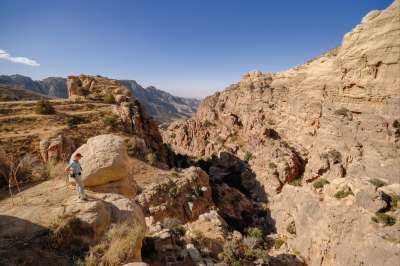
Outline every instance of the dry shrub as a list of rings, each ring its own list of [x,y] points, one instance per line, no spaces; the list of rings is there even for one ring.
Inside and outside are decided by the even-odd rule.
[[[13,154],[6,154],[3,150],[0,154],[0,174],[1,180],[3,180],[2,184],[8,185],[10,195],[12,196],[13,194],[12,188],[17,187],[19,193],[20,189],[19,185],[21,181],[29,180],[32,176],[32,172],[35,165],[36,160],[31,155],[26,155],[22,157],[18,157]]]
[[[106,237],[98,244],[90,248],[89,254],[81,261],[76,264],[86,266],[111,266],[122,265],[130,261],[134,256],[134,252],[137,247],[137,242],[139,234],[139,227],[134,224],[132,224],[125,222],[123,222],[118,224],[114,224],[111,229],[107,232]]]
[[[56,249],[69,249],[78,250],[87,247],[87,244],[84,244],[82,240],[85,239],[87,240],[92,238],[94,236],[94,232],[90,225],[85,223],[78,218],[73,216],[65,215],[58,218],[50,227],[50,233],[48,237],[48,243],[51,248]]]

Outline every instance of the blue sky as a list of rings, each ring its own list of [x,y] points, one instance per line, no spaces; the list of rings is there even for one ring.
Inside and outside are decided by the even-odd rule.
[[[244,0],[130,0],[118,0],[110,1],[97,0],[39,1],[0,0],[0,60],[0,74],[24,74],[38,80],[50,76],[65,76],[73,74],[98,74],[117,79],[134,79],[144,86],[154,85],[159,88],[181,96],[203,97],[240,80],[242,74],[251,70],[272,71],[281,71],[302,63],[339,44],[343,35],[354,27],[370,10],[386,8],[393,1],[379,0],[342,0],[328,1],[294,0],[290,1]]]

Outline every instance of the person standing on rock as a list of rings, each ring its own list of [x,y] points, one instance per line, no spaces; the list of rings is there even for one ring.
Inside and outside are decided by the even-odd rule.
[[[79,162],[79,161],[82,157],[81,153],[77,153],[74,157],[69,163],[69,164],[65,169],[66,172],[70,174],[70,177],[74,179],[76,184],[77,191],[80,199],[82,200],[86,200],[86,195],[84,190],[84,186],[81,179],[82,168]]]

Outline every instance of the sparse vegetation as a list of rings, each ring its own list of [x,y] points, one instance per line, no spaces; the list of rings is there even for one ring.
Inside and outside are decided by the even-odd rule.
[[[251,154],[248,150],[245,154],[244,159],[244,161],[249,162],[252,158],[252,152]]]
[[[334,164],[339,163],[341,162],[342,158],[342,156],[340,152],[335,149],[329,149],[328,152],[320,154],[320,158],[325,159],[331,160]]]
[[[229,241],[224,245],[223,250],[220,254],[218,254],[219,259],[223,260],[223,262],[224,262],[231,266],[239,266],[241,265],[240,261],[239,246],[236,242],[233,241]]]
[[[146,160],[150,165],[156,166],[158,162],[158,159],[156,154],[154,153],[149,153],[148,155],[147,153]]]
[[[169,233],[170,233],[172,238],[175,242],[185,235],[186,230],[182,225],[179,220],[178,220],[174,218],[168,218],[164,220],[163,227],[167,229],[168,229]]]
[[[87,96],[91,93],[90,92],[88,89],[81,87],[79,87],[76,92],[77,94],[77,95],[86,97]]]
[[[213,126],[213,122],[212,124],[209,120],[205,120],[203,123],[204,128],[205,127],[208,127]]]
[[[90,248],[89,254],[82,260],[78,261],[75,265],[86,266],[93,266],[102,265],[113,266],[122,265],[128,262],[132,258],[139,232],[136,226],[125,222],[123,223],[115,224],[107,233],[105,238],[98,244]]]
[[[354,195],[354,194],[349,187],[347,190],[342,189],[342,190],[337,191],[334,195],[335,198],[340,199],[346,198],[346,197],[350,195]]]
[[[372,184],[378,188],[383,186],[387,185],[387,183],[377,178],[374,178],[367,180]]]
[[[46,99],[42,98],[36,102],[35,108],[35,112],[36,114],[47,115],[54,114],[55,112],[55,110],[51,103]]]
[[[67,117],[66,121],[68,126],[70,127],[68,128],[72,128],[79,124],[83,122],[83,119],[81,117],[75,116],[70,116],[68,117]]]
[[[319,189],[324,187],[325,185],[329,184],[329,181],[323,178],[321,178],[317,179],[317,180],[313,182],[313,186],[315,189]]]
[[[103,121],[104,125],[109,126],[107,127],[115,128],[117,126],[118,122],[118,117],[115,115],[105,115],[107,116],[103,117]]]
[[[276,169],[277,167],[277,165],[275,163],[271,162],[270,162],[268,166],[269,166],[270,169]]]
[[[126,143],[127,147],[127,152],[130,157],[134,157],[140,159],[140,160],[144,160],[146,156],[146,152],[144,149],[145,143],[142,142],[142,140],[135,137],[131,137]]]
[[[249,227],[248,229],[247,227],[246,233],[248,237],[251,237],[257,240],[257,243],[261,243],[263,240],[263,235],[264,235],[262,230],[256,227]]]
[[[394,210],[398,207],[398,203],[400,199],[399,198],[395,193],[390,193],[390,206],[392,210]]]
[[[281,246],[286,243],[283,239],[277,238],[279,239],[275,239],[274,242],[274,248],[276,249],[280,249]]]
[[[108,104],[115,104],[116,102],[114,95],[110,94],[106,94],[103,99],[104,102]]]
[[[386,226],[391,226],[395,224],[396,223],[396,219],[393,217],[385,213],[382,213],[378,212],[371,218],[373,222],[384,224]]]
[[[7,154],[4,152],[0,152],[0,176],[4,182],[4,183],[8,185],[9,193],[11,197],[13,194],[13,188],[17,187],[18,192],[20,192],[20,181],[31,178],[33,167],[34,169],[35,160],[32,156],[26,155],[22,157],[18,157],[12,154]]]
[[[83,243],[81,243],[81,237],[89,236],[93,236],[94,233],[91,227],[84,225],[80,219],[76,217],[66,216],[59,216],[56,222],[55,220],[50,227],[50,232],[47,238],[47,243],[51,248],[58,249],[63,249],[68,248],[77,251],[83,248]]]

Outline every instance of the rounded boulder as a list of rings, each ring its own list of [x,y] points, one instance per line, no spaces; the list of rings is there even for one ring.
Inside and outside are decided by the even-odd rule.
[[[82,168],[82,181],[85,186],[97,186],[109,183],[110,182],[120,180],[128,177],[129,175],[128,156],[126,146],[123,138],[122,137],[110,134],[106,134],[93,137],[88,139],[87,143],[78,148],[72,155],[71,160],[78,152],[83,156],[80,161]]]

